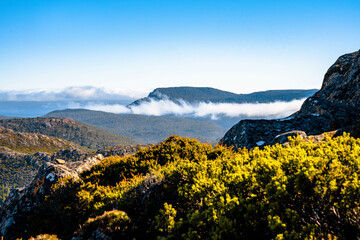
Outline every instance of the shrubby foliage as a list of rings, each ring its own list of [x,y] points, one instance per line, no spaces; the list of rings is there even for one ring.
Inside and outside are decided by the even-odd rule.
[[[54,218],[49,217],[36,224],[41,224],[43,231],[49,231],[65,239],[74,235],[91,237],[92,231],[102,232],[115,239],[203,239],[355,239],[360,237],[359,203],[360,189],[360,140],[345,135],[334,139],[328,138],[317,144],[296,138],[291,139],[288,146],[276,145],[254,150],[241,149],[237,152],[225,147],[202,144],[194,140],[172,136],[160,144],[143,149],[132,156],[108,158],[88,171],[82,173],[79,178],[67,177],[57,183],[46,200]],[[34,231],[33,235],[41,233]]]
[[[36,236],[36,238],[32,237],[28,240],[59,240],[56,235],[43,234],[41,235]]]
[[[20,186],[21,188],[25,183],[29,183],[32,179],[38,169],[38,166],[30,161],[30,160],[25,157],[21,157],[10,159],[6,154],[0,153],[0,207],[7,197],[10,192],[10,190]]]

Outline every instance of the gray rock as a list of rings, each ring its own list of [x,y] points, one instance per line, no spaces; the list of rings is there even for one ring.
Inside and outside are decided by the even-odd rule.
[[[260,141],[261,147],[279,142],[284,142],[288,132],[298,131],[308,136],[320,135],[326,132],[335,131],[339,134],[344,131],[353,131],[360,120],[360,49],[359,51],[341,56],[330,68],[325,75],[321,89],[311,97],[306,100],[299,111],[284,119],[270,120],[242,120],[231,128],[220,141],[223,145],[232,146],[236,149],[245,147],[250,148],[258,147]],[[275,140],[277,136],[282,136],[279,141]],[[316,140],[317,138],[311,138]]]
[[[45,214],[43,207],[45,196],[49,194],[52,186],[54,184],[61,178],[70,175],[76,178],[80,172],[90,169],[95,164],[102,160],[103,158],[102,154],[98,154],[80,161],[68,162],[59,164],[55,161],[43,164],[30,184],[25,188],[12,190],[1,209],[0,210],[0,235],[4,237],[4,239],[15,239],[21,236],[21,238],[29,227],[29,217],[38,213]]]
[[[295,130],[293,131],[287,132],[280,134],[275,137],[271,143],[272,144],[277,144],[275,143],[283,144],[287,142],[289,137],[299,136],[303,139],[307,139],[307,136],[305,132],[303,131],[299,131]]]

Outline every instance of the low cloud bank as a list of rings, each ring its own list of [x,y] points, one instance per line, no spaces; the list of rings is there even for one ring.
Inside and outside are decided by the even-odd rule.
[[[304,99],[287,102],[257,103],[242,104],[230,103],[209,103],[201,102],[194,105],[184,101],[177,103],[170,100],[152,100],[148,102],[144,102],[139,105],[128,107],[118,104],[90,104],[84,107],[91,110],[107,111],[108,112],[125,114],[137,114],[157,116],[169,115],[182,116],[205,117],[209,117],[214,120],[218,119],[222,116],[231,117],[246,117],[280,118],[285,117],[299,110],[302,104],[306,100]]]
[[[130,102],[139,98],[145,96],[145,92],[124,90],[125,89],[113,89],[99,88],[91,86],[82,86],[78,87],[69,87],[61,89],[51,89],[53,90],[45,89],[24,90],[18,91],[0,91],[0,101],[47,101],[82,100],[125,100]]]

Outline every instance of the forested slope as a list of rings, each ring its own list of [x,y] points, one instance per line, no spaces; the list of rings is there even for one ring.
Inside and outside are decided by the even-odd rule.
[[[134,145],[139,143],[127,137],[119,136],[80,122],[74,121],[73,119],[49,117],[50,118],[38,118],[20,118],[0,120],[0,126],[20,132],[34,133],[38,133],[63,139],[74,142],[74,143],[93,149],[117,145]]]
[[[179,135],[185,137],[197,138],[203,142],[208,142],[217,143],[220,138],[225,133],[224,129],[215,123],[210,121],[202,121],[178,117],[162,116],[149,116],[134,114],[118,114],[82,109],[67,109],[48,113],[45,117],[62,117],[71,118],[77,121],[82,122],[121,136],[126,136],[139,142],[147,144],[156,143],[162,141],[171,135]]]

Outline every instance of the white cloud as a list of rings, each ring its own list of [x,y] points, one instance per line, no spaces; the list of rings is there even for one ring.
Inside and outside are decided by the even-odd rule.
[[[117,104],[111,104],[113,105],[105,104],[92,104],[84,106],[85,109],[100,111],[115,113],[119,114],[132,113],[130,109],[123,105]]]
[[[302,104],[305,100],[305,98],[300,100],[295,100],[288,102],[256,103],[237,104],[235,103],[209,103],[201,102],[197,104],[193,104],[183,101],[176,103],[170,100],[152,100],[148,102],[144,102],[137,106],[125,107],[122,105],[117,105],[98,104],[94,105],[90,104],[84,107],[93,110],[97,110],[115,113],[128,113],[157,116],[168,115],[184,116],[205,117],[211,117],[212,119],[216,119],[222,116],[231,117],[250,117],[281,118],[289,115],[299,110]]]
[[[74,86],[61,89],[38,89],[15,91],[0,91],[0,101],[45,101],[78,100],[127,100],[130,102],[136,99],[146,96],[146,91],[136,90],[113,89],[99,88],[91,86],[82,86],[78,87]]]

